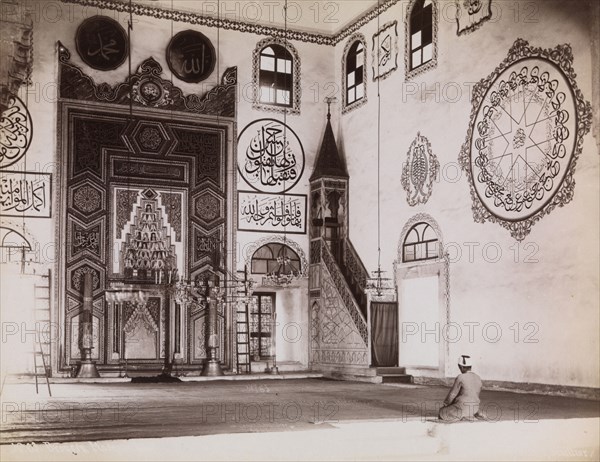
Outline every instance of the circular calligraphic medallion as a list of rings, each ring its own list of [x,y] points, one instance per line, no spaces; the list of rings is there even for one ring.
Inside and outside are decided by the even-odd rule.
[[[208,38],[198,31],[191,30],[187,30],[177,33],[171,40],[167,48],[166,57],[168,65],[173,74],[185,82],[196,83],[206,79],[212,72],[214,68],[216,60],[216,55],[214,47]]]
[[[496,217],[506,221],[520,221],[532,216],[545,207],[560,188],[575,151],[577,130],[577,110],[570,83],[561,69],[549,60],[538,58],[528,58],[517,61],[502,71],[492,83],[480,104],[472,124],[471,151],[471,172],[474,187],[483,206]]]
[[[77,52],[83,61],[89,66],[95,69],[103,71],[112,70],[120,66],[125,60],[128,54],[128,40],[127,35],[123,27],[116,21],[109,17],[103,16],[94,16],[87,19],[81,23],[77,30],[75,39]]]
[[[243,179],[253,188],[260,192],[281,193],[288,191],[297,184],[303,174],[305,157],[302,145],[298,137],[290,127],[275,119],[258,119],[246,126],[239,135],[238,142],[238,169]]]
[[[21,99],[15,96],[10,96],[8,103],[8,108],[0,114],[0,168],[5,168],[19,161],[26,153],[30,145],[33,131],[32,120],[28,110]]]

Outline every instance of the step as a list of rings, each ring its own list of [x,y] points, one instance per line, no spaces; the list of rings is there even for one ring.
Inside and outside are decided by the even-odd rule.
[[[403,367],[376,367],[376,371],[377,375],[388,374],[405,374],[407,370]]]
[[[382,383],[413,383],[413,376],[408,374],[378,374],[382,379]]]

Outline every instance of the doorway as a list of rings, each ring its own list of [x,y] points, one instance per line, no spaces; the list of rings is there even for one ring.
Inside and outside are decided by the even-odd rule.
[[[399,338],[398,333],[398,306],[397,302],[372,302],[370,314],[371,318],[371,341],[372,365],[379,367],[396,367],[398,364],[398,342]]]
[[[402,231],[397,260],[395,264],[396,284],[398,291],[398,356],[399,366],[408,369],[412,375],[444,377],[448,354],[448,344],[441,332],[448,324],[449,312],[449,263],[443,252],[442,235],[437,223],[429,214],[420,213],[409,220]]]
[[[253,295],[249,307],[250,349],[250,356],[253,361],[257,361],[270,359],[273,355],[272,348],[272,337],[274,333],[275,293],[261,293]]]

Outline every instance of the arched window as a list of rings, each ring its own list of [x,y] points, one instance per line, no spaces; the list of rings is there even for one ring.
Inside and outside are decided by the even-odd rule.
[[[439,258],[439,240],[437,235],[433,228],[426,222],[419,222],[410,229],[407,234],[403,244],[402,261],[407,262],[430,260]]]
[[[268,243],[257,249],[253,255],[251,261],[251,272],[254,274],[274,274],[287,275],[293,273],[297,274],[301,272],[301,266],[300,259],[296,252],[286,245],[279,243]]]
[[[291,106],[291,98],[293,87],[292,59],[291,55],[283,46],[275,45],[271,45],[262,49],[260,55],[260,65],[259,82],[260,94],[259,98],[261,103],[272,104],[286,106]]]
[[[289,43],[279,39],[266,39],[258,43],[254,53],[255,108],[259,108],[292,112],[299,112],[299,59],[296,51]]]
[[[366,49],[364,37],[360,34],[355,34],[349,40],[344,51],[343,65],[343,69],[342,73],[343,77],[343,113],[361,104],[366,101],[366,61],[365,57]]]
[[[407,20],[406,55],[406,64],[407,78],[411,76],[435,66],[437,58],[437,19],[436,6],[433,0],[415,0],[411,7],[409,7]]]

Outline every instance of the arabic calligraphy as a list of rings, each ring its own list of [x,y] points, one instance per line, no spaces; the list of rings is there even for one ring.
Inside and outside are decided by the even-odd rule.
[[[303,234],[305,232],[306,202],[306,196],[302,195],[277,195],[246,192],[238,191],[239,215],[239,229],[255,231],[259,230],[265,232],[280,232],[285,229],[286,232]]]
[[[483,22],[491,18],[491,0],[455,0],[456,4],[456,16],[458,28],[457,33],[459,35],[470,32],[480,27]]]
[[[381,66],[385,66],[390,59],[391,57],[391,36],[388,34],[383,40],[381,44],[380,45],[380,55],[381,57],[379,63]]]
[[[417,133],[416,137],[411,144],[407,154],[407,159],[403,166],[401,180],[402,187],[407,193],[407,201],[410,206],[415,206],[419,204],[425,204],[429,199],[432,193],[432,189],[440,167],[437,157],[432,151],[431,144],[427,138]]]
[[[0,178],[0,214],[4,216],[35,217],[50,217],[50,174],[45,174],[18,172],[2,172]]]
[[[242,165],[240,167],[241,174],[252,187],[264,192],[285,192],[295,185],[300,178],[304,165],[304,155],[299,141],[290,128],[276,121],[271,121],[253,129],[244,131],[240,138],[239,146]]]
[[[542,60],[537,59],[525,64],[514,65],[503,72],[489,93],[489,102],[482,106],[474,127],[473,148],[473,157],[472,161],[475,185],[484,204],[496,215],[513,219],[530,215],[540,209],[555,193],[566,171],[573,151],[575,126],[571,115],[575,110],[573,100],[569,98],[568,84],[564,75]],[[511,130],[498,135],[499,127],[504,127],[507,120],[512,122]]]
[[[92,47],[89,47],[87,53],[88,57],[92,57],[99,54],[102,58],[108,61],[112,58],[108,55],[119,53],[119,48],[114,48],[117,44],[116,40],[112,38],[105,44],[103,41],[102,35],[99,31],[97,34],[97,43],[91,45],[96,48],[92,50]]]
[[[377,33],[373,35],[372,59],[373,75],[373,80],[382,79],[386,78],[390,73],[397,69],[398,46],[397,21],[393,21],[381,27]]]
[[[201,74],[204,72],[204,68],[206,52],[206,47],[204,43],[195,43],[182,47],[181,50],[183,54],[183,58],[180,64],[180,70],[182,74]]]
[[[155,178],[160,178],[164,179],[169,178],[176,180],[185,180],[185,166],[160,164],[156,163],[145,163],[132,161],[120,160],[115,159],[113,162],[113,169],[114,175],[123,176],[148,177]]]
[[[468,14],[471,15],[478,13],[481,9],[483,5],[482,0],[465,0],[464,2],[464,6],[468,8]]]
[[[214,68],[216,54],[210,40],[198,31],[188,30],[179,33],[172,38],[167,49],[167,59],[169,67],[174,74],[179,78],[187,82],[196,83],[208,77]]]
[[[78,229],[74,235],[73,242],[73,246],[78,252],[84,250],[89,250],[96,253],[98,252],[100,241],[99,236],[99,232],[96,230],[89,231],[83,230]]]
[[[258,133],[253,139],[246,151],[246,162],[245,171],[259,180],[262,185],[269,186],[281,185],[285,181],[295,180],[297,176],[295,155],[289,151],[289,144],[286,139],[282,141],[282,136],[283,130],[273,127],[266,127],[262,126]]]
[[[32,123],[30,115],[22,100],[15,96],[12,96],[9,101],[7,109],[0,115],[0,168],[7,167],[19,161],[25,154],[30,145],[32,132]]]
[[[108,70],[115,69],[123,63],[128,53],[127,38],[123,27],[117,22],[111,18],[102,16],[96,16],[86,20],[79,26],[76,36],[76,44],[78,52],[81,58],[86,64],[95,69],[102,70]]]
[[[209,252],[213,252],[219,248],[219,241],[212,237],[200,236],[196,244],[196,249],[200,252],[208,253]]]

